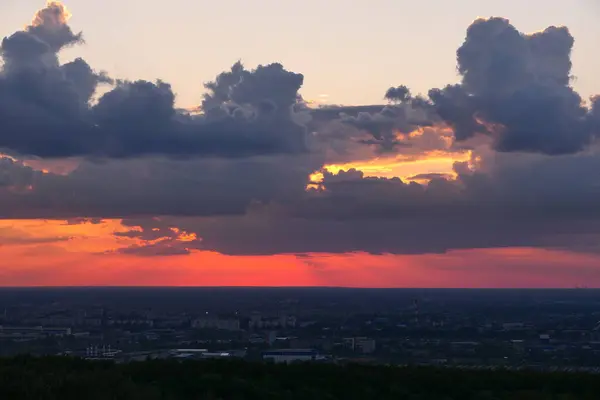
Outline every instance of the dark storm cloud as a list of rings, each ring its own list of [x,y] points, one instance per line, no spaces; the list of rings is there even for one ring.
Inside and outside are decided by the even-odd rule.
[[[441,252],[455,248],[515,246],[544,246],[578,248],[582,246],[581,235],[586,235],[588,241],[600,234],[600,181],[596,172],[600,167],[600,158],[597,153],[560,156],[489,153],[475,166],[465,163],[456,164],[457,181],[432,176],[429,185],[403,182],[399,179],[370,178],[356,170],[324,174],[322,189],[304,192],[308,172],[315,166],[301,157],[294,161],[287,157],[244,160],[123,160],[101,165],[85,163],[70,175],[62,176],[34,171],[17,162],[5,163],[6,170],[12,171],[11,185],[0,188],[0,209],[4,218],[130,217],[139,216],[137,220],[127,220],[126,225],[142,228],[118,235],[138,239],[142,242],[125,252],[132,254],[154,255],[183,254],[193,249],[221,251],[232,254],[272,254],[280,252],[331,252],[354,251],[405,253]],[[199,239],[181,244],[172,228],[195,233]],[[144,215],[160,215],[181,216],[146,220]],[[15,181],[22,189],[32,185],[33,190],[13,190]]]
[[[396,135],[399,133],[408,133],[418,125],[411,124],[408,120],[407,111],[404,107],[395,107],[389,106],[376,113],[370,113],[360,112],[357,116],[353,116],[343,113],[340,116],[341,121],[371,134],[372,138],[361,141],[366,144],[377,145],[382,152],[390,152],[403,145]]]
[[[600,167],[600,157],[597,153],[556,156],[483,151],[469,162],[455,164],[456,180],[448,180],[444,175],[426,174],[427,184],[409,183],[397,178],[390,179],[365,177],[363,172],[352,169],[333,174],[323,170],[323,180],[320,188],[306,192],[300,189],[302,172],[293,184],[289,175],[270,176],[271,184],[260,182],[261,189],[248,196],[242,194],[251,187],[246,185],[243,191],[236,191],[236,186],[244,182],[244,177],[220,175],[220,181],[195,181],[207,190],[202,191],[184,186],[169,186],[167,190],[182,195],[180,199],[143,189],[144,196],[159,196],[155,210],[172,211],[174,216],[158,220],[140,218],[126,220],[126,225],[140,228],[120,235],[139,239],[152,247],[147,249],[143,243],[127,250],[131,253],[149,255],[173,251],[176,255],[193,249],[217,251],[229,254],[261,254],[364,251],[376,254],[385,253],[408,254],[443,252],[452,249],[485,247],[528,246],[561,248],[580,251],[597,251],[587,244],[600,239],[600,179],[596,172]],[[199,239],[180,244],[168,230],[173,227],[196,234]],[[124,203],[117,205],[114,197],[107,199],[111,204],[129,212],[141,208]],[[155,173],[168,174],[175,180],[181,173],[160,167]],[[238,199],[235,208],[215,208],[234,199]],[[284,168],[282,163],[278,168],[288,174],[300,166]],[[153,242],[163,237],[172,237],[159,246]],[[137,190],[127,198],[135,202]],[[256,176],[266,176],[264,171],[256,170]],[[79,202],[72,202],[69,207],[78,207]],[[217,192],[223,185],[231,188]],[[110,191],[106,185],[98,191]],[[90,209],[89,203],[79,209]],[[188,204],[187,197],[196,199]],[[260,192],[264,197],[256,202]],[[219,170],[211,168],[212,175]],[[153,181],[160,185],[166,181]]]
[[[504,152],[519,151],[552,154],[574,153],[584,149],[593,139],[595,131],[589,121],[589,110],[583,105],[581,97],[569,86],[571,78],[571,63],[570,56],[574,41],[567,28],[550,27],[543,31],[529,35],[520,33],[505,18],[478,19],[468,28],[465,41],[457,52],[458,70],[462,77],[461,84],[431,90],[429,95],[440,117],[454,128],[457,140],[464,140],[478,134],[492,135],[495,139],[494,149]]]
[[[412,96],[409,88],[403,85],[396,87],[392,87],[387,90],[384,97],[390,101],[395,101],[402,102],[410,100]]]
[[[272,218],[265,221],[255,217],[226,217],[209,220],[205,219],[172,221],[177,224],[198,232],[203,240],[190,244],[187,249],[208,250],[231,255],[270,255],[274,254],[367,252],[373,254],[412,254],[441,253],[455,249],[487,248],[521,246],[543,246],[550,243],[557,247],[571,248],[578,244],[571,238],[556,240],[558,234],[569,235],[582,229],[566,228],[553,223],[542,226],[548,231],[542,233],[542,227],[504,219],[498,217],[467,221],[458,216],[448,215],[441,219],[424,219],[417,217],[385,220],[379,219],[325,220],[298,218]],[[457,225],[465,230],[457,234]],[[599,232],[595,229],[596,239]]]
[[[494,137],[494,149],[505,152],[516,151],[562,154],[580,151],[590,143],[598,130],[598,119],[583,105],[580,97],[570,86],[572,37],[566,28],[552,27],[531,35],[521,33],[503,18],[478,19],[468,28],[465,41],[457,51],[458,70],[462,77],[462,83],[428,91],[429,99],[412,95],[407,86],[390,87],[384,97],[392,104],[359,108],[347,107],[309,110],[299,94],[305,78],[275,62],[249,71],[240,61],[206,84],[200,115],[190,115],[174,108],[175,95],[167,82],[120,81],[94,105],[90,104],[98,85],[115,83],[106,74],[94,71],[82,58],[60,66],[57,55],[61,49],[83,42],[83,34],[74,32],[68,24],[69,14],[61,3],[52,2],[37,13],[29,27],[4,39],[2,43],[3,70],[0,76],[0,146],[13,153],[46,157],[91,156],[97,158],[123,158],[143,155],[240,157],[275,154],[298,154],[328,145],[327,140],[334,140],[339,148],[366,145],[380,152],[403,152],[414,145],[409,135],[415,129],[445,123],[452,127],[457,141],[461,142],[480,134]],[[321,129],[325,123],[340,123],[348,126],[344,145],[339,137],[307,135],[307,130]]]
[[[393,215],[384,217],[365,204],[356,204],[354,210],[361,209],[360,215],[350,216],[348,207],[336,217],[322,218],[323,214],[319,212],[301,217],[270,210],[252,210],[242,216],[187,218],[167,217],[164,222],[190,232],[195,232],[200,239],[184,245],[186,249],[206,250],[235,255],[257,255],[291,253],[340,253],[355,252],[404,254],[442,253],[454,249],[512,247],[516,246],[558,248],[579,251],[598,251],[587,244],[597,242],[600,237],[599,219],[581,216],[577,217],[533,215],[518,214],[499,209],[472,208],[446,204],[430,213],[397,212]]]
[[[83,161],[80,166],[68,175],[60,175],[35,171],[19,162],[10,161],[0,162],[0,177],[7,175],[14,186],[17,177],[22,188],[33,187],[28,193],[0,187],[0,218],[53,218],[70,219],[79,217],[98,218],[158,215],[241,215],[253,201],[267,202],[277,199],[285,202],[303,196],[309,174],[320,168],[323,160],[304,156],[277,156],[234,159],[198,158],[187,160],[175,160],[160,158],[125,159],[102,163]]]
[[[334,174],[324,173],[325,190],[312,190],[303,198],[283,204],[254,204],[244,215],[213,218],[166,218],[161,223],[195,233],[201,240],[186,244],[187,248],[216,251],[235,255],[326,252],[331,253],[361,251],[377,254],[384,253],[405,254],[438,253],[453,249],[522,246],[548,247],[582,251],[598,251],[588,243],[600,240],[600,180],[595,172],[600,166],[600,158],[597,154],[558,156],[508,154],[495,156],[475,170],[463,163],[458,163],[455,168],[460,177],[455,181],[448,181],[442,177],[432,176],[429,186],[403,182],[399,179],[367,178],[360,171],[352,170]],[[131,222],[131,226],[140,226],[145,223],[140,220]],[[135,232],[136,237],[143,239],[145,234]]]
[[[55,66],[58,62],[55,53],[50,52],[50,46],[36,36],[26,32],[17,32],[12,35],[3,39],[2,41],[3,73],[6,74],[17,73],[19,69],[42,70],[43,68]]]
[[[298,103],[299,97],[298,91],[303,83],[303,75],[286,71],[281,64],[275,63],[264,66],[260,65],[253,71],[246,70],[240,61],[232,66],[230,70],[219,74],[214,81],[204,84],[207,90],[202,103],[202,108],[208,118],[220,117],[224,114],[229,115],[235,115],[238,109],[244,110],[245,107],[250,107],[249,111],[260,114],[274,114],[287,119],[291,108]]]
[[[65,47],[82,42],[82,34],[74,33],[67,24],[68,16],[66,9],[59,3],[52,2],[38,12],[30,26],[2,40],[3,69],[0,73],[0,146],[12,153],[45,157],[91,156],[117,158],[143,155],[244,157],[253,155],[306,152],[306,133],[302,121],[294,107],[300,100],[298,92],[303,82],[303,76],[286,70],[279,64],[262,65],[254,70],[246,70],[241,63],[235,64],[230,71],[219,75],[216,81],[206,84],[208,92],[203,103],[206,112],[201,116],[184,114],[174,108],[175,95],[168,83],[143,81],[119,82],[94,105],[89,104],[100,83],[115,83],[106,74],[95,72],[82,58],[59,66],[58,52]]]
[[[589,120],[593,130],[596,132],[600,132],[600,96],[594,96],[591,100],[591,107],[590,116]]]
[[[494,138],[493,149],[503,152],[525,152],[551,154],[569,154],[584,150],[600,132],[600,126],[596,100],[589,109],[571,86],[571,51],[575,41],[566,27],[551,27],[533,34],[522,34],[504,18],[477,19],[467,30],[465,41],[457,51],[457,69],[462,78],[460,83],[432,89],[427,93],[428,97],[412,96],[410,90],[404,85],[389,88],[384,97],[394,104],[348,116],[341,111],[341,120],[371,134],[372,138],[361,142],[378,146],[381,151],[402,151],[404,135],[419,126],[437,125],[443,122],[453,129],[457,145],[480,134]]]
[[[0,146],[14,153],[34,154],[41,156],[63,156],[72,154],[78,150],[92,133],[92,127],[87,119],[88,102],[98,83],[106,80],[105,76],[94,72],[82,59],[60,66],[57,53],[61,48],[81,41],[81,35],[73,33],[66,23],[68,17],[63,6],[57,3],[49,3],[46,8],[38,12],[32,24],[25,29],[3,39],[1,53],[4,63],[0,76]]]
[[[402,100],[398,99],[394,104],[366,106],[332,106],[324,107],[311,111],[312,120],[309,126],[316,130],[318,135],[325,140],[337,139],[330,136],[332,126],[338,123],[342,125],[343,135],[347,142],[369,145],[379,153],[403,152],[416,145],[415,140],[408,135],[417,129],[433,126],[436,116],[431,114],[432,110],[420,105],[416,107],[412,106],[415,99],[405,96]],[[389,90],[399,91],[399,88],[393,88]],[[400,92],[396,96],[403,96]]]
[[[9,158],[4,157],[0,159],[0,188],[4,188],[17,186],[22,187],[26,187],[32,184],[32,178],[34,171],[30,168],[25,167],[20,163]]]
[[[179,243],[175,245],[171,244],[167,244],[163,242],[160,242],[155,244],[149,244],[127,247],[119,250],[118,253],[121,254],[132,255],[146,257],[154,257],[159,256],[163,257],[168,256],[187,255],[191,253],[190,248],[182,247]]]
[[[95,92],[98,85],[102,83],[109,84],[113,84],[115,81],[102,72],[98,73],[94,72],[90,65],[86,61],[81,58],[78,58],[73,61],[66,63],[61,66],[65,79],[71,83],[77,93],[79,100],[83,103],[82,105],[87,106]]]

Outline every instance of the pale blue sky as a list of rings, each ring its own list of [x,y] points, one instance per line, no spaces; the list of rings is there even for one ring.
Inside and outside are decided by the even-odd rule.
[[[600,35],[600,2],[593,0],[343,0],[171,0],[163,2],[148,0],[65,0],[73,15],[71,24],[75,30],[83,30],[88,44],[64,52],[63,59],[83,56],[94,68],[107,70],[112,76],[123,78],[163,79],[173,85],[180,106],[191,106],[200,103],[203,82],[210,79],[240,58],[249,68],[261,63],[280,62],[288,69],[305,74],[304,97],[313,100],[321,94],[328,94],[330,103],[359,104],[379,102],[390,85],[406,84],[416,93],[457,80],[455,66],[455,51],[463,40],[467,26],[478,16],[500,16],[508,18],[519,30],[527,32],[540,30],[550,25],[567,25],[576,39],[573,61],[576,87],[584,97],[600,92],[600,56],[598,50]],[[5,36],[24,26],[36,10],[44,5],[44,0],[0,0],[0,35]]]

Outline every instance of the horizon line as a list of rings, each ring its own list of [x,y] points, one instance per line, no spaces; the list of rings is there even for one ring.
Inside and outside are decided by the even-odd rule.
[[[0,286],[0,291],[8,289],[331,289],[354,290],[600,290],[600,287],[363,287],[341,286],[159,286],[153,285],[149,286],[125,285],[83,285],[79,286]]]

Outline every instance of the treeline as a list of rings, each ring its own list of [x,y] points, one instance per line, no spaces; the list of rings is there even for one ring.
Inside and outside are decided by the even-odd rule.
[[[497,371],[467,371],[418,367],[391,367],[379,366],[312,364],[279,365],[231,361],[188,361],[182,362],[163,360],[118,364],[110,362],[95,362],[63,357],[34,358],[30,357],[0,359],[0,399],[19,400],[37,399],[76,400],[139,399],[200,399],[247,400],[289,399],[316,400],[324,399],[407,400],[487,400],[504,399],[543,400],[600,399],[600,377],[582,373],[556,373]]]

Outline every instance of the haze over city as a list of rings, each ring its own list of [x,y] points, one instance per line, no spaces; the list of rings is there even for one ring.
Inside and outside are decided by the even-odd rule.
[[[159,7],[146,1],[115,2],[7,0],[0,14],[2,31],[0,89],[0,286],[304,286],[468,288],[600,287],[600,150],[597,140],[600,130],[600,58],[597,54],[600,8],[593,0],[559,1],[423,1],[415,4],[402,1],[302,2],[261,1],[259,7],[237,0],[224,3],[172,1]]]

